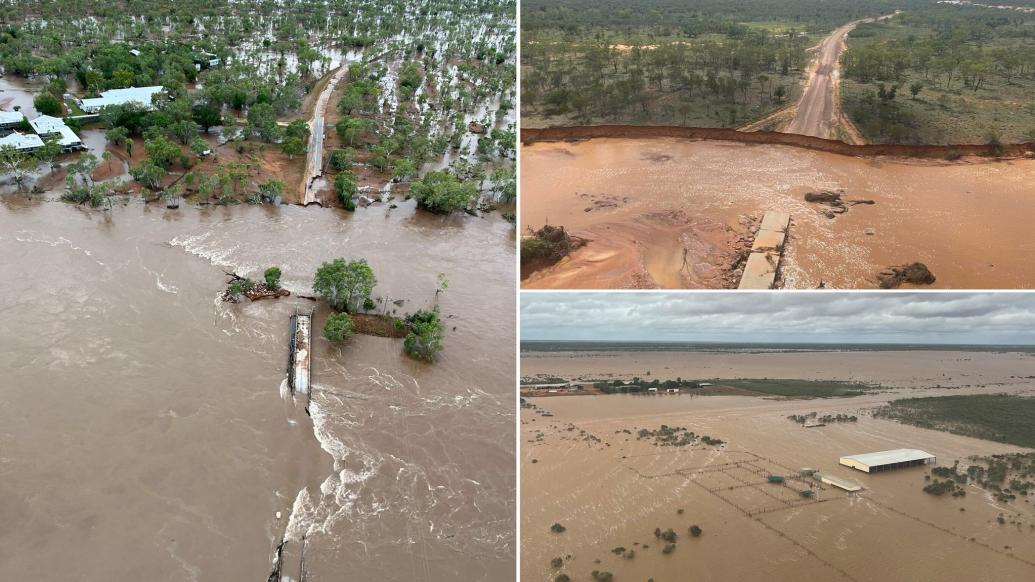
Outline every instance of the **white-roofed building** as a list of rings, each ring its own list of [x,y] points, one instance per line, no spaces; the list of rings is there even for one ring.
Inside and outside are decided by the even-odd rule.
[[[0,147],[5,146],[12,146],[20,152],[32,152],[44,145],[43,141],[38,135],[32,134],[25,134],[15,131],[6,136],[0,138]]]
[[[20,127],[25,117],[21,112],[13,111],[0,111],[0,129],[12,130]]]
[[[841,457],[840,464],[868,473],[886,471],[900,468],[924,465],[931,465],[936,463],[936,457],[924,451],[915,449],[897,449],[892,450]]]
[[[80,100],[80,106],[86,113],[96,113],[105,107],[134,103],[146,109],[152,109],[152,96],[165,90],[163,86],[151,86],[147,87],[134,87],[108,90],[101,93],[99,97]]]
[[[56,139],[63,150],[68,151],[76,149],[82,149],[84,146],[78,135],[70,128],[65,123],[62,119],[55,117],[46,115],[42,115],[29,121],[30,125],[40,137]]]

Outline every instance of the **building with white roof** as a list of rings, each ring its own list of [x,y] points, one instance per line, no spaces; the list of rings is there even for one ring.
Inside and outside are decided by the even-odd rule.
[[[20,127],[25,117],[21,112],[13,111],[0,111],[0,128],[5,129],[16,129]]]
[[[65,124],[64,120],[56,117],[46,115],[42,115],[29,121],[29,124],[38,135],[43,138],[50,138],[54,139],[61,145],[62,149],[67,151],[75,149],[80,149],[84,147],[83,143],[77,134]]]
[[[915,449],[897,449],[892,450],[841,457],[839,464],[869,473],[878,472],[907,467],[936,464],[936,457],[924,451]]]
[[[106,107],[133,103],[147,109],[152,109],[152,96],[165,90],[163,86],[151,86],[147,87],[134,87],[110,90],[102,92],[99,97],[80,100],[80,106],[86,113],[95,113]]]
[[[25,134],[15,131],[6,136],[0,138],[0,147],[5,146],[12,146],[20,152],[32,152],[44,145],[43,141],[38,135],[32,134]]]

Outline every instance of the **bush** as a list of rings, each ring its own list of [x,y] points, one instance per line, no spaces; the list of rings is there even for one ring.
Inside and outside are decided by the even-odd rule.
[[[551,560],[551,567],[556,569],[561,567],[563,564],[563,559],[559,557],[556,557]]]
[[[333,342],[344,342],[353,336],[353,322],[351,317],[346,312],[332,314],[328,317],[323,331],[325,338]]]
[[[562,533],[567,530],[564,526],[559,523],[554,523],[550,528],[551,532],[556,533]]]
[[[689,529],[689,534],[693,537],[700,537],[703,531],[698,525],[692,525]]]

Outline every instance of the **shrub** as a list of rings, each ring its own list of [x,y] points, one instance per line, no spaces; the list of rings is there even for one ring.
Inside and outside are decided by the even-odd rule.
[[[700,537],[703,531],[698,525],[692,525],[689,529],[689,534],[693,537]]]
[[[564,526],[559,523],[554,523],[550,528],[551,532],[556,533],[562,533],[567,530]]]

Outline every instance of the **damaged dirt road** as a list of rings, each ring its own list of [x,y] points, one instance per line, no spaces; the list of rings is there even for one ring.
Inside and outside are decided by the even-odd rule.
[[[736,286],[743,251],[751,245],[757,220],[767,211],[786,212],[792,217],[777,283],[785,288],[878,288],[881,273],[894,266],[922,262],[936,278],[923,288],[1035,288],[1035,265],[1027,258],[1035,253],[1035,242],[1030,235],[1030,218],[1035,212],[1030,185],[1035,182],[1035,159],[997,160],[972,157],[955,162],[882,157],[851,157],[794,147],[666,138],[602,138],[572,143],[542,142],[522,147],[522,228],[560,225],[588,242],[557,263],[524,277],[523,288],[725,288]],[[835,193],[844,208],[805,200],[806,193]]]

